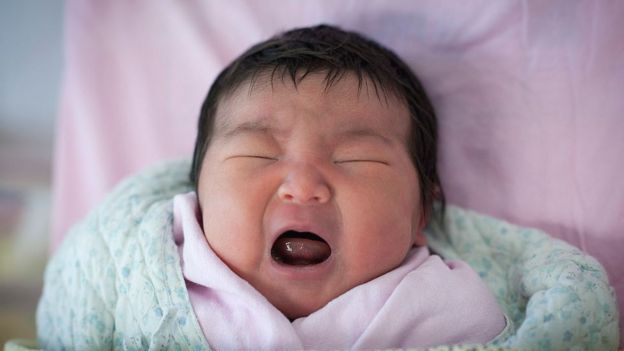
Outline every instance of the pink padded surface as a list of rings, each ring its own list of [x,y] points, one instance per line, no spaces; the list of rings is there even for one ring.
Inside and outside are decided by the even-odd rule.
[[[251,44],[281,30],[324,22],[363,32],[395,50],[415,69],[428,89],[439,114],[442,139],[440,166],[449,202],[491,214],[521,225],[538,227],[577,246],[599,259],[608,271],[621,305],[624,301],[624,180],[624,24],[624,1],[518,1],[496,2],[475,0],[460,2],[420,1],[346,1],[289,2],[279,1],[98,1],[68,0],[66,7],[66,62],[55,158],[53,246],[57,246],[69,225],[86,214],[121,178],[161,159],[191,155],[198,111],[208,86],[222,67]]]

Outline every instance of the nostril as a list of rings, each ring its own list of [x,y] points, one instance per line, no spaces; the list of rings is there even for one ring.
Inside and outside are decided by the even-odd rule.
[[[300,174],[292,174],[285,178],[283,182],[279,187],[278,192],[278,196],[282,201],[293,202],[303,204],[310,203],[324,203],[328,201],[331,196],[331,192],[327,183],[323,178],[318,175],[308,173]]]
[[[326,201],[324,196],[314,195],[298,194],[292,195],[294,194],[284,192],[280,194],[280,198],[284,201],[291,202],[295,202],[304,204],[305,203],[322,203]]]

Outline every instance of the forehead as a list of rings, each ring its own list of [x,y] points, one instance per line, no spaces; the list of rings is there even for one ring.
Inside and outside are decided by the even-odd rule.
[[[243,123],[254,123],[266,125],[273,128],[286,128],[300,120],[328,131],[339,129],[370,129],[383,132],[389,136],[406,140],[411,123],[406,103],[394,93],[384,90],[367,78],[358,79],[354,74],[348,73],[328,85],[325,73],[313,73],[306,76],[295,84],[289,76],[280,76],[260,75],[255,79],[246,81],[220,100],[215,117],[215,133],[225,132]]]

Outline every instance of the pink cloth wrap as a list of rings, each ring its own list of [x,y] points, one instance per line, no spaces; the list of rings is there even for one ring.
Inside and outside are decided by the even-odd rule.
[[[293,349],[378,349],[394,347],[427,347],[444,344],[475,343],[487,343],[496,337],[506,326],[505,316],[493,296],[479,277],[466,263],[459,261],[443,261],[439,256],[430,255],[427,247],[414,248],[401,266],[366,283],[353,288],[310,315],[291,322],[252,286],[229,269],[209,247],[199,222],[199,208],[195,192],[175,196],[174,202],[174,237],[182,258],[182,267],[193,309],[210,346],[218,350],[241,349],[276,350]]]

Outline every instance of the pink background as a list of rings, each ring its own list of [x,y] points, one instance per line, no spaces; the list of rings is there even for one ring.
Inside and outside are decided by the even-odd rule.
[[[624,302],[624,179],[624,2],[620,1],[443,1],[263,1],[66,1],[65,70],[55,153],[54,185],[53,244],[55,248],[70,225],[88,212],[121,178],[155,162],[174,157],[191,157],[199,107],[215,75],[230,61],[250,45],[284,29],[325,22],[360,31],[393,49],[410,64],[422,79],[439,113],[442,143],[440,163],[442,178],[449,202],[506,219],[516,224],[538,227],[577,246],[601,260],[616,288],[620,305]]]

